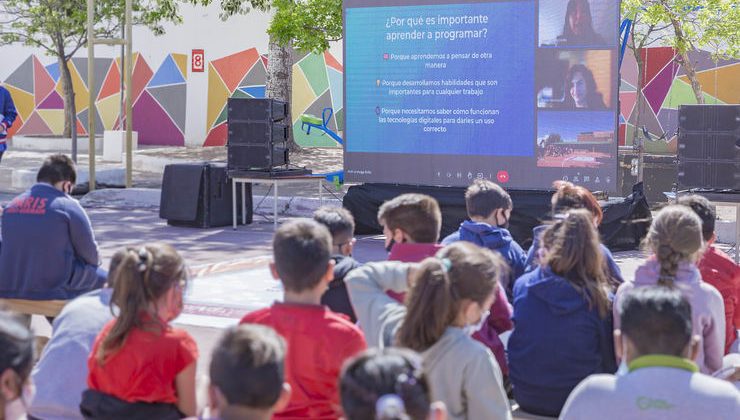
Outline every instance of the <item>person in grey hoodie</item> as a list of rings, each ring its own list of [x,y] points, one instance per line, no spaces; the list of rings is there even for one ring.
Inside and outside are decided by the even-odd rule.
[[[38,362],[33,369],[32,376],[36,389],[35,396],[28,410],[29,419],[60,420],[83,419],[79,408],[83,392],[87,387],[88,366],[87,361],[95,339],[107,322],[114,318],[110,304],[113,291],[116,270],[123,259],[134,248],[126,248],[116,252],[110,261],[108,282],[104,287],[78,297],[67,304],[58,317],[54,319],[51,339],[46,345]]]
[[[423,369],[431,385],[432,399],[444,402],[447,407],[450,419],[511,419],[510,407],[503,387],[501,371],[492,353],[482,344],[471,337],[485,319],[497,293],[499,277],[506,272],[506,264],[500,255],[466,242],[459,242],[444,248],[434,257],[427,258],[419,264],[395,262],[370,263],[349,273],[346,280],[351,302],[370,347],[402,346],[420,352],[423,359]],[[387,290],[402,293],[408,292],[407,307],[387,295]]]

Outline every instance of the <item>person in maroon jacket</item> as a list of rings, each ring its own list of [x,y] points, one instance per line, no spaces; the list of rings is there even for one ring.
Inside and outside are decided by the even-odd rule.
[[[738,329],[740,329],[740,267],[728,256],[713,245],[716,240],[715,225],[716,213],[707,199],[699,195],[690,195],[679,197],[678,203],[689,207],[698,215],[702,222],[702,235],[707,247],[702,258],[697,264],[703,280],[716,288],[723,297],[726,321],[725,326],[725,354],[738,351]]]

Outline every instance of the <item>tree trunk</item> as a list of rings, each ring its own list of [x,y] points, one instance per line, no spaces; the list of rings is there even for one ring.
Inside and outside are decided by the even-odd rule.
[[[300,150],[300,148],[294,139],[292,125],[292,113],[291,109],[292,89],[293,45],[281,45],[270,36],[269,45],[267,74],[266,97],[287,102],[289,104],[288,113],[286,120],[289,126],[288,146],[292,152]]]
[[[698,104],[704,104],[705,102],[704,94],[702,90],[701,85],[697,77],[697,74],[693,64],[690,59],[687,52],[683,52],[678,55],[677,60],[683,67],[689,80],[694,94]]]
[[[671,24],[673,27],[676,40],[677,49],[679,52],[677,60],[683,67],[689,80],[698,104],[705,104],[704,95],[693,64],[690,60],[688,54],[688,50],[691,46],[690,42],[686,39],[680,22],[676,19],[673,16],[668,9],[668,6],[664,5],[664,7],[671,18]]]
[[[76,117],[75,95],[72,83],[71,75],[68,64],[68,61],[64,60],[64,55],[58,57],[63,94],[64,104],[64,129],[63,136],[66,138],[72,138],[72,130],[77,130]]]

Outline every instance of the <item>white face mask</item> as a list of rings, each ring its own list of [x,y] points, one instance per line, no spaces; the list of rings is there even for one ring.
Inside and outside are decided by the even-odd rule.
[[[25,418],[28,408],[31,404],[35,395],[35,387],[30,383],[23,386],[22,395],[14,400],[7,403],[4,410],[5,420],[17,420]]]
[[[464,330],[467,334],[471,336],[481,329],[485,323],[490,314],[490,310],[487,310],[487,311],[483,313],[480,319],[477,323],[473,324],[465,325]]]

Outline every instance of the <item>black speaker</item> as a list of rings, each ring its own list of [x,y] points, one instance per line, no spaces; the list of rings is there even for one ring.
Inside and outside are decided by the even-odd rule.
[[[737,144],[740,139],[740,135],[728,132],[681,132],[678,139],[678,153],[679,159],[686,160],[736,160],[740,159],[740,149]]]
[[[160,204],[160,218],[166,219],[168,224],[175,226],[197,227],[204,228],[232,225],[232,209],[233,199],[237,199],[237,218],[241,221],[241,187],[237,189],[237,197],[232,197],[232,182],[227,174],[227,166],[222,163],[186,163],[167,165],[164,171]],[[252,201],[251,184],[247,184],[245,190],[245,197],[247,216],[247,223],[252,223]]]
[[[740,105],[682,105],[679,109],[679,127],[677,152],[678,162],[678,186],[680,190],[695,188],[723,190],[740,190]]]
[[[229,98],[228,103],[228,118],[233,121],[271,121],[276,122],[285,119],[288,114],[288,104],[285,102],[267,98]]]
[[[228,167],[229,171],[269,170],[278,166],[288,165],[289,151],[286,145],[279,146],[275,145],[271,148],[261,147],[257,147],[246,145],[232,145],[227,148]]]
[[[284,121],[288,111],[288,103],[271,99],[229,98],[227,107],[228,137],[227,143],[228,151],[228,171],[252,171],[256,170],[269,171],[276,167],[289,165],[289,156],[287,143],[290,127],[290,121]]]
[[[679,161],[678,168],[678,184],[680,190],[695,188],[723,190],[740,190],[740,162],[727,162],[713,161],[711,164],[706,161],[685,161]]]
[[[679,107],[679,131],[716,132],[730,132],[740,130],[740,105],[683,105]]]

